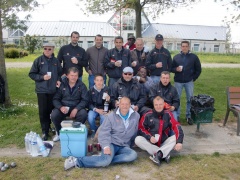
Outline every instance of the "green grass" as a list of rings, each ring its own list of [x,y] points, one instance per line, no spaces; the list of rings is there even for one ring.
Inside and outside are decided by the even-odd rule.
[[[193,179],[202,180],[209,179],[213,180],[226,179],[239,179],[240,173],[239,169],[240,167],[240,154],[221,155],[217,156],[213,155],[199,155],[177,156],[173,158],[169,165],[164,163],[159,167],[152,163],[147,156],[139,157],[135,162],[127,164],[110,166],[106,168],[80,169],[73,169],[69,171],[64,171],[63,168],[64,158],[22,158],[0,157],[0,161],[9,163],[13,161],[17,162],[17,167],[9,169],[5,172],[0,172],[0,179],[41,179],[45,180],[56,179],[78,179],[82,180],[89,179],[100,180],[104,179],[109,180],[115,179],[116,175],[120,175],[120,179],[133,180],[148,180],[171,179],[180,179],[178,180]]]

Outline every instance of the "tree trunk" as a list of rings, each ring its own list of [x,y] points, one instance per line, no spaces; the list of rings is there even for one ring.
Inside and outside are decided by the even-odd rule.
[[[3,28],[2,24],[1,9],[0,11],[0,73],[2,76],[5,82],[5,103],[3,103],[7,106],[11,104],[11,102],[8,89],[8,83],[7,79],[6,68],[4,56],[3,38],[3,31],[2,33]]]
[[[135,8],[136,22],[136,38],[138,38],[142,37],[142,33],[141,24],[142,21],[140,20],[142,19],[141,16],[142,6],[141,8],[140,0],[138,0],[137,2],[136,0]]]

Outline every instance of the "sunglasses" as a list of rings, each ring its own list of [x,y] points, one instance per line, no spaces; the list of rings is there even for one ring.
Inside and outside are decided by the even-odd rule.
[[[124,73],[124,75],[132,76],[131,75],[133,74],[131,73]]]
[[[44,48],[44,50],[52,51],[51,50],[53,49],[49,48]]]

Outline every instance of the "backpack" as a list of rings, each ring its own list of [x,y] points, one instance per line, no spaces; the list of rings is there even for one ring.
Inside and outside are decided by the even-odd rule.
[[[5,82],[2,76],[1,75],[0,73],[0,103],[4,103],[5,101]]]

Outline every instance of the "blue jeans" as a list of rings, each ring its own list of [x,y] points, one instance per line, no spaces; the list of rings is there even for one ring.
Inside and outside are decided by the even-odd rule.
[[[95,121],[96,117],[98,117],[99,115],[100,119],[100,126],[104,120],[104,115],[100,115],[100,114],[94,111],[90,110],[88,113],[88,121],[90,125],[90,129],[95,131],[95,133],[98,127],[96,125]]]
[[[94,86],[94,81],[95,75],[89,75],[88,77],[89,85],[89,89]],[[103,76],[104,80],[104,84],[106,84],[106,75]]]
[[[111,154],[109,155],[105,155],[103,152],[103,148],[100,156],[88,156],[77,158],[77,166],[80,167],[92,168],[97,167],[105,167],[111,164],[123,163],[127,162],[131,162],[137,159],[137,153],[129,147],[120,146],[112,144],[110,144]]]
[[[187,99],[186,106],[186,118],[190,118],[191,116],[190,110],[191,106],[190,99],[193,95],[194,85],[193,81],[189,81],[191,82],[184,83],[180,83],[176,82],[174,83],[175,87],[176,88],[179,95],[180,100],[181,99],[182,89],[185,88],[186,96],[186,101]],[[179,105],[178,112],[178,118],[180,115],[180,109],[181,109]]]
[[[154,83],[157,84],[160,82],[160,77],[162,76],[158,76],[152,75],[150,76]]]

